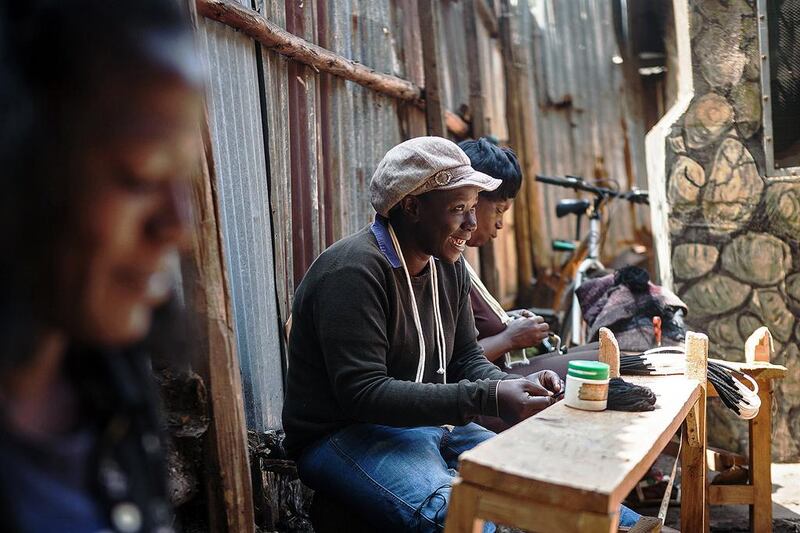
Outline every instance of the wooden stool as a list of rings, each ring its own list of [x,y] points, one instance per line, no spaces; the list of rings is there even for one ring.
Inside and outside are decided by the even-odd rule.
[[[746,504],[750,505],[750,530],[757,533],[772,532],[771,469],[771,445],[773,380],[785,378],[787,372],[787,368],[769,363],[773,347],[772,337],[767,327],[760,327],[745,342],[745,363],[726,363],[754,379],[758,383],[761,405],[758,415],[749,422],[749,483],[737,485],[708,485],[708,500],[711,505]],[[708,391],[708,396],[718,396],[711,384]],[[716,461],[709,461],[709,466],[713,469]]]

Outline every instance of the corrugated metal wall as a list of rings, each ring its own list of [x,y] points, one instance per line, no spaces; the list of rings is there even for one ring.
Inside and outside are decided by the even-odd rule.
[[[251,40],[218,23],[201,19],[199,25],[198,46],[209,71],[208,106],[223,236],[223,245],[229,274],[247,422],[252,428],[278,427],[283,396],[279,332],[272,239],[272,229],[263,132],[260,111],[260,96],[255,46]]]
[[[263,50],[254,41],[215,22],[201,20],[199,42],[211,74],[208,98],[226,255],[230,275],[248,423],[255,430],[279,429],[285,348],[282,339],[294,289],[313,260],[326,246],[366,225],[373,218],[366,187],[375,167],[388,148],[407,138],[425,134],[425,116],[421,110]],[[610,4],[600,0],[532,0],[517,3],[515,22],[529,61],[524,67],[530,85],[538,88],[528,105],[533,106],[539,138],[538,155],[543,173],[593,175],[605,172],[626,187],[629,181],[645,184],[640,140],[627,139],[622,74],[611,59],[617,55]],[[304,0],[239,0],[292,33],[383,72],[394,74],[424,87],[423,65],[416,0]],[[502,45],[479,19],[477,28],[478,58],[468,57],[464,29],[465,1],[443,0],[438,2],[443,103],[455,113],[470,105],[469,61],[480,63],[485,131],[504,143],[508,141]],[[502,300],[510,301],[517,290],[516,253],[511,213],[495,247]],[[570,237],[574,230],[550,214],[557,199],[566,193],[546,190],[545,234],[551,237]],[[617,217],[612,242],[631,237],[631,222]]]
[[[606,177],[617,181],[621,188],[628,189],[632,186],[647,187],[643,135],[635,135],[641,128],[628,106],[631,97],[625,85],[620,53],[615,37],[612,3],[598,0],[529,0],[528,5],[521,1],[518,7],[518,23],[523,46],[528,46],[533,65],[527,70],[530,86],[535,88],[536,102],[532,103],[535,109],[539,143],[537,156],[542,174],[562,176],[567,174],[581,176],[587,179]],[[556,203],[561,198],[574,197],[572,192],[552,187],[544,187],[544,234],[550,238],[573,238],[575,234],[574,216],[558,219],[553,215]],[[619,202],[614,207],[621,216],[613,217],[604,251],[606,256],[613,256],[619,248],[619,243],[633,238],[635,224],[641,226],[648,211],[643,209],[638,221],[629,216],[628,206]],[[549,258],[552,265],[564,257],[553,254]],[[584,232],[589,225],[584,220]]]

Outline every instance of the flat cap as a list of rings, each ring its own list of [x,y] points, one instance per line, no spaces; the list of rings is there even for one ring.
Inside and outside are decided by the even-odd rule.
[[[485,191],[496,190],[502,182],[472,168],[469,157],[453,142],[441,137],[426,136],[411,139],[397,145],[388,151],[379,164],[370,181],[370,200],[377,213],[388,218],[389,211],[407,195],[420,195],[436,189],[453,189],[465,186],[476,186]]]

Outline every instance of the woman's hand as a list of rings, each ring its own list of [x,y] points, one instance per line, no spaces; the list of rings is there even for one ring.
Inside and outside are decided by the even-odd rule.
[[[498,381],[497,389],[498,415],[507,423],[513,425],[533,415],[556,402],[552,392],[538,383],[525,379]]]
[[[557,397],[564,391],[564,382],[560,378],[557,373],[551,370],[543,370],[526,376],[526,379],[550,392]]]
[[[549,336],[549,326],[542,317],[534,315],[531,317],[525,317],[515,318],[507,323],[507,327],[504,332],[508,338],[509,350],[517,350],[539,345],[544,340]]]

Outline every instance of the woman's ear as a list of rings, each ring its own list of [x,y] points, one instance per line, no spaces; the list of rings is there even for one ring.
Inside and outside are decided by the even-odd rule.
[[[415,222],[419,220],[420,202],[417,196],[409,195],[400,200],[400,204],[404,217],[411,221]]]

